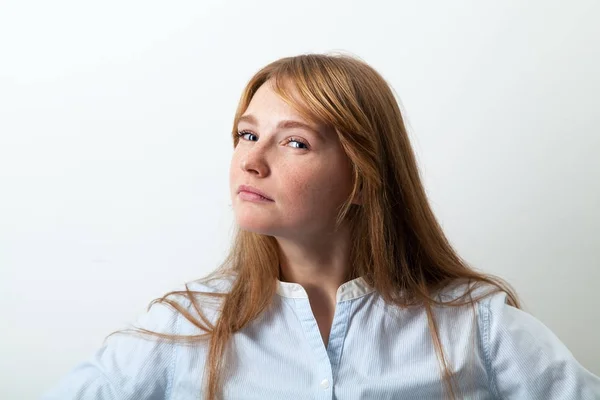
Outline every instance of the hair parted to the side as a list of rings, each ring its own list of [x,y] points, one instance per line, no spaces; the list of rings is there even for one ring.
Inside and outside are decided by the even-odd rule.
[[[400,307],[424,306],[448,398],[457,399],[458,386],[442,347],[432,306],[471,306],[483,296],[500,291],[506,292],[509,304],[520,308],[518,299],[512,288],[502,279],[476,271],[455,252],[438,223],[428,201],[398,103],[391,88],[378,72],[357,57],[341,54],[305,54],[274,61],[258,71],[250,80],[243,92],[234,118],[232,135],[234,148],[238,144],[237,124],[259,87],[268,81],[273,82],[273,89],[309,121],[321,123],[333,129],[353,166],[354,187],[346,203],[340,209],[336,223],[348,222],[352,230],[351,279],[361,276],[390,304]],[[169,293],[153,302],[164,303],[172,307],[205,333],[193,336],[171,336],[139,329],[135,331],[162,338],[191,343],[207,340],[209,344],[204,386],[206,398],[212,400],[220,398],[221,375],[227,343],[231,336],[256,318],[269,306],[276,291],[276,280],[279,276],[279,254],[276,240],[272,237],[241,230],[236,227],[231,250],[222,265],[202,281],[224,276],[235,277],[228,293],[208,293],[186,290]],[[221,305],[218,318],[213,325],[202,311],[202,298],[220,297]],[[457,298],[444,302],[437,295],[441,290],[463,283],[466,290]],[[197,317],[180,304],[177,298],[185,298],[190,302]],[[492,289],[473,296],[473,291],[483,285]],[[351,200],[360,191],[362,205],[351,204]]]

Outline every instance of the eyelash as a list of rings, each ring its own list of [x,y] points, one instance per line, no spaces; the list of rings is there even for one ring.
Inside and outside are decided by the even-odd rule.
[[[297,149],[304,150],[308,149],[308,144],[303,141],[293,137],[289,137],[291,138],[286,139],[286,144],[290,143],[291,142],[297,142],[307,147],[305,148],[296,147]],[[236,134],[240,137],[246,136],[244,135],[249,134],[256,136],[253,132],[245,130],[242,130]]]

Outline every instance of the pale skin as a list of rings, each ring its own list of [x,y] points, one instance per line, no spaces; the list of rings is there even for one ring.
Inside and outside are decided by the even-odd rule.
[[[237,223],[242,229],[275,237],[281,251],[280,280],[301,284],[306,291],[325,345],[327,345],[336,303],[336,292],[340,285],[347,281],[351,268],[349,256],[350,252],[350,230],[345,226],[334,232],[334,224],[338,208],[352,191],[352,170],[350,162],[343,150],[336,135],[332,130],[311,124],[275,93],[267,81],[254,95],[237,128],[242,134],[232,156],[230,171],[230,184],[232,203]],[[254,202],[242,199],[238,193],[238,185],[252,185],[273,200],[269,202]],[[281,126],[283,121],[295,121],[307,124],[309,128],[289,124]],[[360,205],[360,198],[356,197],[352,202]]]

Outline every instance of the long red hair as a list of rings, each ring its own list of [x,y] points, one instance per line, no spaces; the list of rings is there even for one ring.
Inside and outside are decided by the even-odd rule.
[[[457,306],[473,306],[483,295],[473,296],[473,290],[482,285],[492,287],[485,295],[500,291],[507,292],[509,304],[519,308],[518,298],[510,286],[501,279],[475,270],[456,253],[436,220],[428,201],[398,103],[391,88],[377,71],[356,57],[337,54],[305,54],[277,60],[260,69],[250,80],[243,91],[233,122],[232,136],[234,148],[238,144],[237,126],[239,117],[244,113],[257,89],[267,81],[272,81],[276,92],[308,120],[326,125],[334,130],[353,167],[353,191],[339,211],[337,223],[350,222],[352,231],[351,278],[363,276],[387,303],[400,307],[421,306],[426,310],[432,338],[449,398],[456,399],[458,386],[442,347],[432,307],[436,305]],[[170,305],[205,333],[194,336],[178,337],[140,330],[147,334],[186,342],[209,341],[205,378],[206,399],[213,400],[219,397],[226,344],[234,333],[244,328],[267,308],[276,292],[276,280],[279,276],[279,256],[277,242],[272,237],[236,229],[231,249],[223,264],[204,280],[226,276],[234,278],[231,288],[227,293],[206,293],[187,290],[169,293],[154,301]],[[203,311],[203,301],[217,297],[220,302],[219,317],[213,325]],[[444,303],[436,294],[452,285],[466,283],[464,294]],[[193,307],[193,313],[181,304],[180,298],[187,298]],[[351,199],[360,191],[362,205],[351,204]]]

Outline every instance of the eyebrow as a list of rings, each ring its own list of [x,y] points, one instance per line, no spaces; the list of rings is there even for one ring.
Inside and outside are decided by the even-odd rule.
[[[318,138],[324,139],[324,135],[320,130],[313,126],[309,124],[300,121],[294,120],[282,120],[277,124],[277,129],[289,129],[298,128],[307,130],[314,133],[320,137]],[[246,114],[248,115],[243,115],[239,118],[238,123],[242,122],[246,122],[254,125],[258,125],[257,119],[251,114]]]

